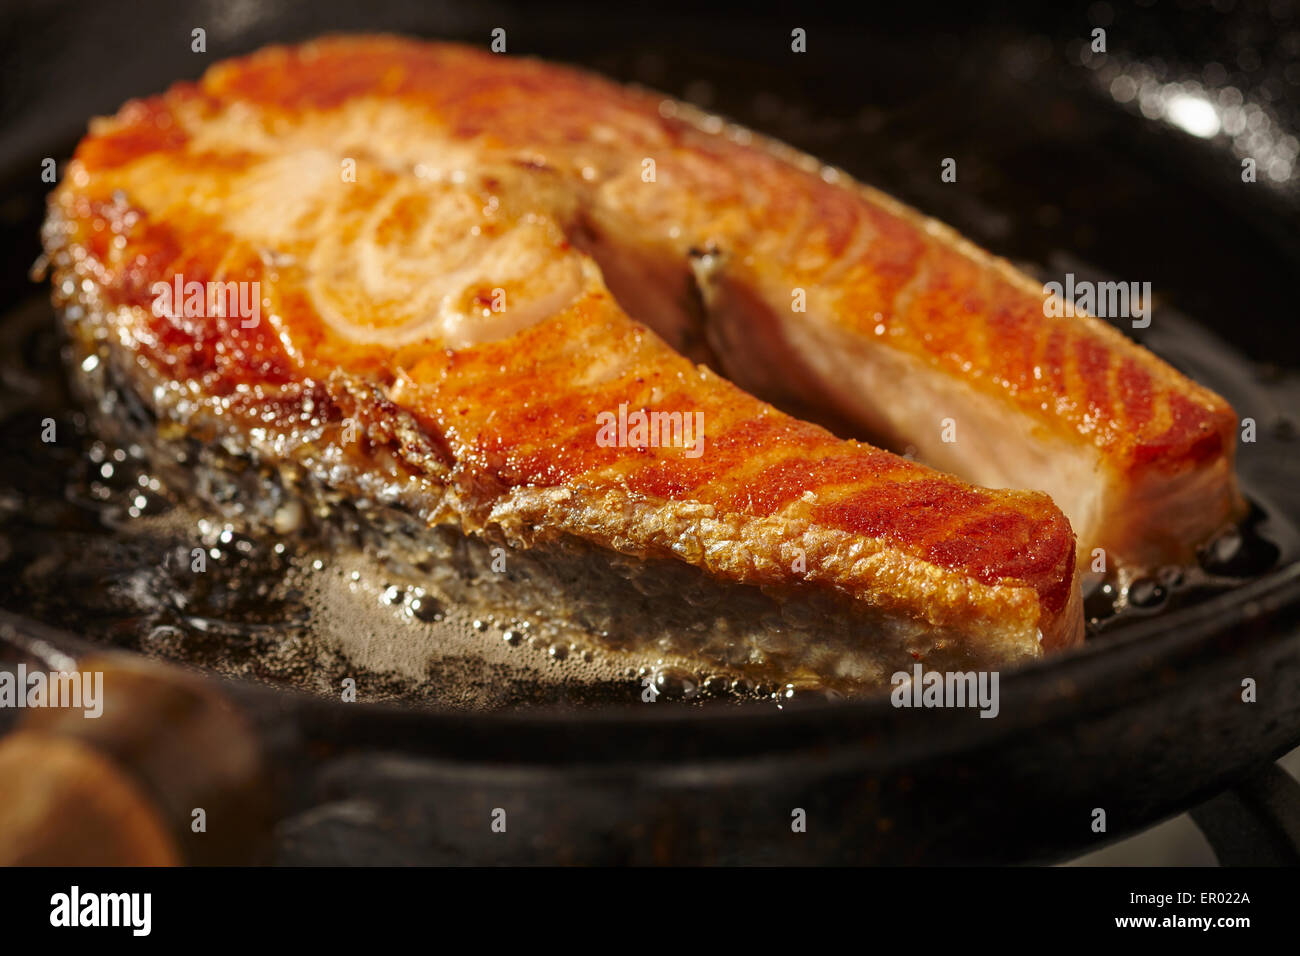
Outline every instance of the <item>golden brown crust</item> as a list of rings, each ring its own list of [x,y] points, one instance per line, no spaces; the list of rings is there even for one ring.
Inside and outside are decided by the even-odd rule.
[[[582,182],[622,211],[686,236],[771,235],[771,221],[752,223],[756,187],[816,210],[787,279],[838,273],[842,296],[867,301],[881,283],[904,284],[922,256],[943,255],[914,248],[917,231],[878,204],[845,201],[843,189],[758,151],[659,114],[657,101],[576,72],[452,47],[385,38],[337,38],[220,64],[199,82],[126,107],[83,140],[67,180],[53,198],[47,244],[65,257],[76,283],[88,280],[119,341],[163,374],[225,404],[233,427],[249,427],[266,411],[256,397],[295,383],[326,391],[361,382],[373,397],[367,416],[398,408],[420,424],[430,450],[424,469],[450,490],[441,520],[513,528],[521,540],[560,531],[628,553],[672,555],[727,579],[771,587],[828,586],[872,605],[977,635],[998,632],[1023,643],[1064,646],[1081,638],[1073,534],[1061,513],[1042,494],[983,490],[784,415],[685,359],[622,311],[585,258],[563,238]],[[482,204],[485,233],[539,256],[532,274],[501,279],[507,300],[524,302],[483,333],[476,308],[495,292],[494,273],[454,291],[471,305],[412,314],[403,286],[386,300],[376,278],[347,271],[379,255],[382,281],[403,274],[428,225],[468,202]],[[180,274],[188,281],[260,281],[265,321],[246,329],[233,317],[153,315],[153,284]],[[679,448],[600,444],[596,416],[622,407],[703,415],[706,451],[696,459]],[[894,273],[870,262],[840,264],[863,228],[898,232]],[[659,189],[633,191],[649,149],[658,158]],[[339,162],[355,160],[356,182],[338,178]],[[436,183],[414,171],[421,165],[439,170]],[[544,312],[510,326],[536,304]],[[953,330],[962,323],[951,317],[934,327]]]

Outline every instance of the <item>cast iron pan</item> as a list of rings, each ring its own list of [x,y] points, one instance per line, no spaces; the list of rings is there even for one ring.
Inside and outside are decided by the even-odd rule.
[[[90,661],[105,669],[112,718],[96,724],[29,712],[0,711],[7,738],[79,740],[131,778],[181,860],[200,862],[352,863],[621,862],[991,862],[1055,860],[1096,847],[1212,797],[1300,743],[1300,471],[1295,442],[1300,352],[1291,279],[1300,267],[1297,154],[1300,21],[1285,12],[1158,11],[1105,4],[1046,12],[1005,6],[953,16],[911,10],[855,25],[806,14],[730,14],[657,5],[652,14],[594,12],[563,3],[540,14],[517,5],[181,5],[150,2],[88,10],[47,2],[4,12],[5,130],[0,162],[4,232],[0,468],[0,659],[50,667]],[[495,26],[506,28],[510,51],[575,62],[682,97],[797,145],[904,199],[1045,278],[1066,272],[1153,282],[1158,306],[1144,343],[1226,396],[1257,431],[1239,450],[1239,472],[1255,510],[1239,534],[1219,541],[1184,581],[1149,581],[1142,606],[1113,616],[1105,593],[1090,596],[1091,637],[1084,649],[1003,675],[1000,716],[987,721],[971,711],[895,709],[887,699],[641,704],[638,677],[568,685],[449,661],[420,680],[363,673],[375,692],[352,704],[324,691],[358,666],[310,640],[287,653],[283,634],[298,634],[301,595],[255,586],[284,570],[252,540],[227,575],[184,597],[201,605],[203,627],[165,598],[176,580],[158,538],[123,536],[130,510],[167,512],[166,489],[121,487],[139,476],[124,461],[114,474],[65,394],[47,291],[28,279],[42,207],[41,159],[65,159],[88,117],[197,73],[220,57],[338,29],[383,29],[485,44]],[[190,829],[192,807],[211,808],[207,836]],[[63,437],[51,446],[38,440],[43,420],[53,417]],[[1107,29],[1108,55],[1087,52],[1094,26]],[[959,184],[939,182],[942,158],[958,158]],[[1212,102],[1216,130],[1180,97]],[[1258,181],[1242,182],[1242,155],[1260,157]],[[809,53],[790,53],[792,27],[808,30]],[[206,28],[207,54],[190,52],[192,28]]]

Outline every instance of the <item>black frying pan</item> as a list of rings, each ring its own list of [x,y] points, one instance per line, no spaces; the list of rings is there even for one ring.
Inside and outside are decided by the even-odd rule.
[[[1298,123],[1295,30],[1267,15],[1195,12],[1174,20],[1140,8],[1111,10],[1107,61],[1082,56],[1080,45],[1106,10],[991,9],[938,20],[918,10],[851,26],[806,15],[737,17],[657,6],[653,14],[591,14],[563,4],[542,17],[518,7],[196,6],[148,3],[81,11],[54,2],[8,11],[1,213],[6,219],[3,440],[0,654],[48,664],[115,646],[200,666],[196,676],[138,658],[105,664],[133,691],[115,705],[138,716],[106,725],[91,742],[139,781],[185,859],[292,862],[895,862],[1052,860],[1098,846],[1243,782],[1300,741],[1300,583],[1294,369],[1300,367],[1290,278],[1298,269],[1297,176],[1266,177],[1244,189],[1233,137],[1196,138],[1141,98],[1120,102],[1125,77],[1165,84],[1194,76],[1206,89],[1232,86],[1265,108],[1268,136],[1248,144],[1283,156]],[[553,687],[530,705],[458,710],[398,682],[387,691],[416,705],[345,704],[292,689],[330,684],[340,664],[324,652],[274,668],[261,651],[288,607],[265,607],[263,620],[151,645],[141,603],[97,597],[96,584],[158,561],[157,553],[95,550],[117,532],[94,503],[62,494],[94,436],[43,449],[31,439],[48,413],[76,432],[76,409],[63,407],[45,292],[27,281],[44,191],[40,159],[66,156],[87,115],[198,72],[217,57],[338,28],[383,28],[483,43],[492,27],[506,27],[511,50],[578,62],[691,99],[800,146],[950,222],[977,241],[1036,270],[1150,278],[1162,300],[1145,342],[1175,364],[1219,390],[1258,425],[1258,440],[1240,452],[1242,482],[1257,508],[1240,542],[1222,542],[1190,585],[1113,619],[1095,594],[1093,637],[1082,650],[1002,676],[1001,715],[894,709],[885,698],[758,707],[642,705],[626,687],[597,686],[574,708]],[[191,837],[182,809],[204,798],[244,825],[217,850]],[[184,746],[187,738],[256,750],[258,759],[224,765],[220,747]],[[23,715],[22,731],[60,739],[82,731]],[[938,160],[959,156],[962,189],[939,183]],[[790,26],[809,30],[810,54],[790,56]],[[193,25],[208,29],[207,57],[189,52]],[[504,835],[487,825],[498,808],[510,821]],[[794,810],[806,811],[807,832],[791,832]],[[1256,681],[1257,702],[1242,702],[1244,679]],[[1094,831],[1095,809],[1106,811],[1106,832]],[[79,561],[67,554],[69,540],[86,545]],[[331,676],[314,686],[303,667]]]

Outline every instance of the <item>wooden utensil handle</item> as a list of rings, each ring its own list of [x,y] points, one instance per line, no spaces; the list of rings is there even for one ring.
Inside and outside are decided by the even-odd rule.
[[[139,658],[116,654],[81,658],[75,665],[82,674],[102,674],[102,712],[94,718],[78,707],[46,707],[27,710],[15,731],[0,741],[0,863],[138,865],[247,863],[254,861],[268,831],[271,813],[262,749],[244,717],[209,684],[180,669]]]
[[[0,865],[173,865],[180,862],[180,853],[159,810],[136,782],[91,747],[77,740],[20,731],[0,740]]]

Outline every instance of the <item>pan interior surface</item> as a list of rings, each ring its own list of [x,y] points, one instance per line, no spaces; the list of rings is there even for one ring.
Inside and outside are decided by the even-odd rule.
[[[154,475],[139,450],[100,441],[65,388],[56,329],[43,289],[24,294],[4,317],[0,420],[0,605],[92,640],[202,667],[217,673],[336,698],[345,679],[356,679],[359,699],[480,713],[533,708],[632,707],[650,696],[706,709],[742,705],[769,709],[823,704],[829,695],[816,688],[746,682],[682,662],[553,640],[527,620],[469,618],[445,595],[395,578],[370,559],[315,543],[240,532],[185,503]],[[809,150],[957,226],[977,241],[1007,255],[1036,248],[1017,263],[1045,280],[1066,272],[1102,281],[1107,215],[1150,192],[1162,162],[1198,169],[1200,145],[1146,125],[1103,99],[1052,82],[1079,66],[1043,52],[1033,38],[984,36],[982,50],[1020,49],[1019,76],[996,75],[979,93],[938,97],[931,79],[915,98],[888,92],[879,106],[769,87],[761,77],[729,85],[736,64],[690,58],[673,65],[653,50],[628,50],[590,64],[613,75],[667,90]],[[1201,275],[1187,270],[1161,287],[1213,317],[1210,328],[1160,301],[1140,341],[1176,367],[1223,394],[1255,427],[1237,462],[1252,514],[1239,531],[1211,542],[1199,566],[1138,582],[1123,593],[1101,576],[1087,582],[1088,656],[1151,630],[1178,631],[1203,618],[1206,607],[1227,608],[1242,587],[1289,579],[1300,556],[1296,529],[1297,427],[1288,414],[1300,405],[1300,384],[1284,351],[1276,362],[1261,361],[1254,346],[1264,325],[1280,329],[1282,313],[1262,313],[1252,321],[1247,350],[1224,344],[1233,323],[1196,291]],[[959,193],[919,170],[933,130],[951,120],[957,142],[1001,144],[972,162],[974,188]],[[1092,153],[1066,158],[1082,141],[1120,141],[1139,125],[1150,153],[1101,161]],[[1076,195],[1044,200],[1065,181],[1105,182],[1107,194],[1096,211]],[[4,184],[24,204],[25,227],[41,212],[27,182]],[[1039,124],[1027,132],[1012,120],[1017,116],[1055,116],[1073,110],[1074,124]],[[1188,187],[1175,183],[1145,203],[1149,210],[1175,203]],[[1158,241],[1177,246],[1181,223],[1148,224]],[[897,49],[878,69],[917,71]],[[1253,224],[1231,225],[1248,245],[1260,243]],[[1294,249],[1279,246],[1268,253],[1300,268]],[[19,240],[12,257],[33,258],[26,241]],[[959,54],[939,51],[956,60],[954,75],[970,67]],[[1046,675],[1062,660],[1031,669]],[[1275,208],[1291,208],[1280,193]]]

